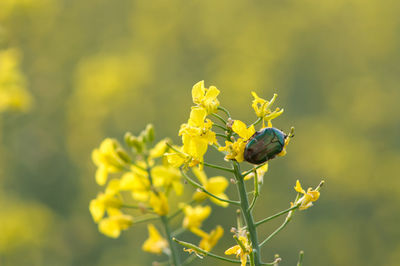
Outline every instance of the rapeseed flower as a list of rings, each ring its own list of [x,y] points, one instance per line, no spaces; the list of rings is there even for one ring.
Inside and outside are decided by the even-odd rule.
[[[204,81],[200,81],[193,86],[192,90],[192,94],[193,102],[207,111],[207,114],[215,113],[220,104],[217,98],[220,92],[215,86],[210,86],[208,89],[204,87]]]
[[[229,184],[225,177],[221,176],[219,176],[213,177],[208,179],[204,171],[197,168],[192,168],[192,170],[195,175],[206,190],[216,196],[223,199],[228,199],[228,197],[224,192],[228,185]],[[208,197],[216,204],[225,207],[226,207],[230,204],[227,202],[221,201],[204,193],[205,192],[198,191],[194,193],[193,198],[198,201],[204,200]]]
[[[268,101],[259,97],[255,92],[252,92],[252,97],[253,95],[254,99],[252,103],[252,106],[257,116],[263,120],[263,127],[265,127],[265,121],[269,122],[268,123],[268,127],[272,127],[271,120],[279,116],[283,113],[284,109],[277,108],[273,111],[271,111],[270,107],[275,101],[277,97],[277,94],[274,94],[272,100]]]
[[[147,252],[156,254],[160,254],[168,248],[168,243],[166,239],[161,236],[161,235],[153,224],[148,224],[148,227],[149,237],[144,243],[142,246],[142,249]]]
[[[313,202],[317,201],[320,195],[320,192],[311,188],[308,188],[307,192],[302,188],[300,183],[298,179],[296,182],[296,186],[294,188],[298,193],[302,193],[304,195],[294,203],[296,205],[300,204],[299,210],[304,210],[312,206],[313,205],[312,201]]]
[[[253,136],[255,132],[255,129],[253,125],[247,128],[246,124],[239,120],[235,120],[232,125],[232,130],[239,135],[239,138],[234,142],[229,141],[225,141],[225,147],[220,147],[219,150],[227,152],[227,155],[225,157],[226,160],[235,160],[238,162],[242,162],[244,159],[244,150],[247,143],[247,140]]]
[[[247,262],[247,256],[251,254],[252,248],[247,237],[241,236],[239,236],[237,240],[237,241],[241,242],[242,245],[236,245],[226,250],[225,253],[227,255],[236,255],[236,257],[240,257],[241,265],[241,266],[245,266]]]

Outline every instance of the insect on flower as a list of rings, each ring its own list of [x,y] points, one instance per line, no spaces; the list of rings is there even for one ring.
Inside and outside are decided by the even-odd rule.
[[[248,141],[245,148],[244,153],[244,159],[248,162],[255,164],[261,164],[271,159],[275,158],[275,156],[279,155],[283,152],[285,147],[287,143],[287,139],[291,137],[286,134],[280,130],[272,127],[266,127],[254,133],[252,137]]]

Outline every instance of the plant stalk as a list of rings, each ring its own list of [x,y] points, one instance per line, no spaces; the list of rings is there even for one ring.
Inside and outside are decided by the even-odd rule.
[[[172,237],[173,237],[170,230],[167,216],[161,216],[161,220],[164,226],[165,231],[169,245],[171,253],[170,256],[170,264],[173,266],[180,266],[179,259],[175,246],[175,243],[173,242]]]
[[[253,250],[254,256],[254,266],[258,266],[262,265],[261,261],[260,252],[260,248],[258,242],[258,238],[255,224],[254,219],[249,208],[249,203],[243,177],[240,172],[240,168],[238,162],[232,162],[234,168],[234,172],[237,182],[237,186],[239,191],[241,207],[242,212],[246,222],[248,232],[249,232],[251,242]]]

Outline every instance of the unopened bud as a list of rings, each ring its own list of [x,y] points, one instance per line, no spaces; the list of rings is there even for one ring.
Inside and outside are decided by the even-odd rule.
[[[146,133],[146,138],[148,142],[150,142],[154,141],[154,137],[155,133],[154,130],[154,126],[152,124],[148,124],[146,127],[145,131]]]
[[[121,148],[117,148],[119,149],[116,149],[116,152],[119,158],[126,163],[130,163],[131,159],[127,153]]]

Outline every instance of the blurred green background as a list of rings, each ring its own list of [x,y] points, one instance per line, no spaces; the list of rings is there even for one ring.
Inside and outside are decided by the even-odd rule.
[[[88,204],[100,189],[94,182],[95,167],[91,161],[91,151],[107,136],[121,139],[127,130],[137,134],[149,121],[155,125],[158,140],[167,135],[180,144],[177,134],[180,125],[189,117],[192,84],[204,79],[207,86],[214,85],[221,90],[220,101],[237,118],[250,123],[256,118],[251,107],[251,89],[267,100],[275,93],[279,94],[276,106],[285,108],[285,114],[274,122],[274,126],[287,131],[292,125],[296,127],[296,136],[289,146],[287,156],[272,161],[255,211],[257,220],[286,208],[293,199],[295,180],[299,178],[305,187],[317,185],[322,178],[327,180],[320,199],[310,210],[297,213],[287,228],[263,249],[263,259],[270,261],[277,252],[283,257],[282,265],[295,265],[299,250],[305,250],[304,265],[399,265],[400,257],[400,103],[400,2],[389,0],[304,0],[222,1],[44,0],[0,0],[0,51],[12,51],[16,54],[14,79],[20,88],[7,88],[7,82],[0,83],[0,98],[9,93],[23,94],[21,102],[1,106],[0,128],[0,265],[150,265],[154,255],[144,253],[139,249],[148,235],[144,224],[133,227],[116,240],[107,238],[99,233],[89,214]],[[215,251],[220,254],[234,243],[228,230],[234,223],[234,208],[224,209],[214,205],[214,211],[205,224],[206,231],[221,223],[227,231]],[[261,240],[282,221],[276,221],[260,228]],[[224,265],[207,257],[193,265]],[[191,234],[184,234],[183,239],[198,242]],[[236,191],[230,187],[229,196],[236,198]],[[209,176],[221,173],[209,171]]]

